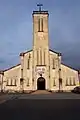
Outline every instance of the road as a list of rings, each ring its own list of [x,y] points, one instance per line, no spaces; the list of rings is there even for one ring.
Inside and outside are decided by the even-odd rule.
[[[0,96],[1,101],[3,98],[3,102],[1,102],[0,107],[0,119],[5,120],[5,119],[7,120],[11,119],[9,120],[39,120],[43,119],[50,120],[75,120],[80,119],[80,95],[76,94],[68,93],[53,93],[55,94],[47,95],[30,95],[22,94],[18,94],[12,95],[14,94]]]

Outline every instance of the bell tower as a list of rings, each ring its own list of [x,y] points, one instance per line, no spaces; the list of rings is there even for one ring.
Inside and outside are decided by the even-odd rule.
[[[47,34],[49,34],[48,29],[48,15],[49,17],[48,11],[43,11],[41,8],[43,5],[41,4],[36,5],[39,7],[39,10],[37,11],[33,11],[33,51],[36,52],[37,62],[36,60],[37,63],[35,64],[40,65],[45,65],[46,64],[46,60],[45,56],[49,50],[49,40],[48,39],[49,35]]]
[[[37,4],[37,5],[39,8],[39,10],[35,11],[34,10],[32,15],[33,19],[33,68],[34,70],[33,75],[35,78],[36,80],[35,74],[35,70],[36,66],[46,66],[46,71],[49,71],[49,35],[48,22],[48,18],[49,16],[48,11],[42,10],[42,6],[44,5],[40,4]],[[49,74],[47,73],[46,73],[47,75]]]

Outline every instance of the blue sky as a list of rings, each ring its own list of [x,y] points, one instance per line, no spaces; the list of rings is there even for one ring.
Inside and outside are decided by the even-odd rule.
[[[19,53],[23,51],[28,51],[26,50],[32,49],[32,11],[38,9],[36,5],[37,3],[41,3],[44,5],[43,8],[43,9],[48,10],[50,15],[49,18],[49,34],[50,48],[51,48],[56,51],[60,51],[62,54],[63,55],[62,60],[64,63],[78,69],[79,68],[80,68],[80,27],[80,0],[0,0],[0,69],[4,69],[14,65],[20,62],[19,57]]]

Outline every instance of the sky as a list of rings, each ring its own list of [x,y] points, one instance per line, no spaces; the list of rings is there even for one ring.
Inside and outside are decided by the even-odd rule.
[[[26,51],[32,49],[32,31],[32,14],[33,10],[37,10],[37,3],[41,3],[43,4],[43,8],[44,10],[48,10],[49,14],[49,41],[50,45],[49,47],[55,51],[63,53],[62,54],[62,61],[63,63],[68,65],[71,66],[76,69],[80,69],[80,0],[0,0],[0,69],[5,69],[10,67],[18,63],[20,63],[20,58],[19,56],[20,52]]]

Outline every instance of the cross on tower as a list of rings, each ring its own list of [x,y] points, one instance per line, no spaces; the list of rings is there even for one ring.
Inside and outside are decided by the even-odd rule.
[[[42,8],[43,4],[37,4],[38,8],[39,6],[39,11],[41,11],[41,6]]]

